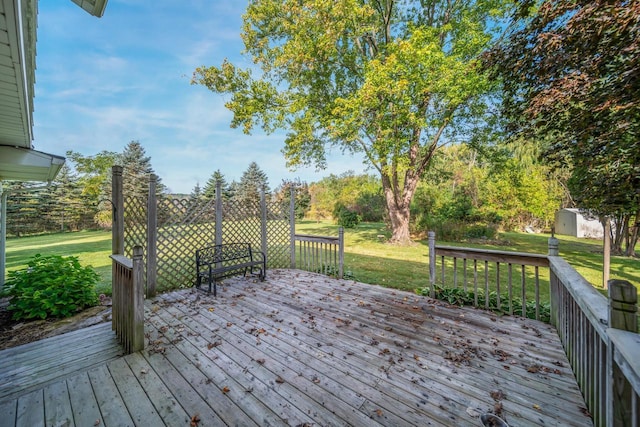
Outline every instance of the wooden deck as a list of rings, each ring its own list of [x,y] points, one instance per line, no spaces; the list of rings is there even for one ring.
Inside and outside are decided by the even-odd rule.
[[[269,271],[266,283],[242,278],[229,279],[217,299],[200,291],[188,290],[162,295],[146,303],[146,350],[70,373],[65,370],[64,377],[0,397],[0,426],[76,425],[81,426],[157,426],[279,425],[424,426],[431,425],[479,426],[478,413],[498,411],[511,426],[586,426],[592,424],[555,331],[543,323],[511,317],[499,317],[477,309],[453,307],[408,293],[292,270]],[[87,330],[85,342],[93,343],[93,336]],[[0,370],[0,385],[5,383],[5,374]],[[51,353],[60,349],[51,340]],[[4,352],[0,352],[0,363],[5,363]]]

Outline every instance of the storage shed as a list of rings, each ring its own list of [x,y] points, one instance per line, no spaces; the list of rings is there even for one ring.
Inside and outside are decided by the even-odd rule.
[[[556,212],[555,219],[555,233],[562,235],[567,235],[582,238],[603,238],[603,227],[600,221],[596,219],[590,219],[581,214],[580,209],[574,208],[565,208]]]

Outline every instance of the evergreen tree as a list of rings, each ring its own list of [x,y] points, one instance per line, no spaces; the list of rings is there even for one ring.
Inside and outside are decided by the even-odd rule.
[[[197,200],[203,197],[203,193],[198,182],[197,181],[190,195],[190,199],[195,200]]]
[[[51,210],[52,218],[59,226],[59,231],[71,230],[75,231],[86,227],[83,220],[86,217],[92,218],[94,213],[91,211],[96,208],[90,204],[82,194],[82,189],[79,184],[78,179],[78,175],[74,173],[67,163],[61,169],[51,187],[51,194],[55,204]]]
[[[123,188],[125,196],[133,196],[144,197],[148,195],[148,191],[149,175],[155,173],[151,165],[151,159],[146,153],[139,141],[130,141],[119,158],[120,163],[123,167]],[[160,177],[158,177],[156,187],[156,194],[161,194],[165,192],[166,188],[162,183]]]
[[[294,212],[295,219],[303,219],[310,208],[311,200],[309,185],[298,178],[294,180],[283,180],[280,186],[276,190],[274,197],[274,200],[282,204],[282,209],[289,212],[291,197],[291,188],[294,192],[295,203]]]
[[[255,206],[259,204],[260,200],[260,190],[264,188],[265,194],[269,193],[268,179],[264,171],[260,169],[256,162],[252,162],[242,176],[238,185],[238,189],[234,196],[235,200],[237,200],[248,206],[253,205]]]
[[[211,176],[205,185],[203,192],[203,197],[206,199],[215,199],[215,194],[217,182],[220,182],[223,196],[224,198],[228,193],[228,186],[225,178],[222,172],[218,168]]]
[[[151,158],[146,153],[139,141],[132,141],[127,144],[122,153],[117,155],[114,164],[120,164],[123,168],[123,190],[125,199],[128,197],[138,197],[143,198],[148,196],[149,180],[149,176],[154,173],[151,163]],[[103,227],[107,227],[111,225],[111,215],[112,205],[106,201],[112,200],[112,179],[109,167],[109,173],[103,184],[99,204],[99,209],[95,217],[96,223]],[[162,183],[160,177],[157,177],[156,194],[160,195],[166,192],[166,187]]]

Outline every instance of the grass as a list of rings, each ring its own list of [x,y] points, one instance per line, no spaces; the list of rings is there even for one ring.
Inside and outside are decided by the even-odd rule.
[[[8,271],[26,268],[28,260],[37,254],[48,255],[76,256],[83,266],[90,265],[101,277],[95,289],[100,293],[111,294],[111,261],[109,257],[111,253],[111,231],[82,231],[71,233],[63,233],[15,238],[8,238],[6,244],[6,265]]]
[[[411,291],[429,285],[427,240],[419,241],[414,245],[405,247],[388,245],[385,242],[391,235],[383,223],[360,224],[356,229],[345,229],[345,270],[354,276],[357,281]],[[558,235],[560,255],[584,277],[599,290],[604,291],[602,284],[602,242],[594,239],[582,239]],[[482,243],[437,241],[438,244],[499,250],[546,254],[548,250],[548,242],[549,234],[532,234],[509,232],[500,234],[499,241]],[[611,269],[610,278],[627,280],[638,287],[640,283],[640,259],[614,256],[611,259]],[[304,221],[296,224],[296,232],[305,234],[338,235],[338,226],[327,222]]]
[[[383,223],[367,223],[345,231],[345,270],[358,281],[411,291],[428,286],[428,252],[426,240],[404,247],[386,244],[390,234]],[[28,259],[38,253],[44,255],[53,254],[77,256],[83,265],[91,265],[102,277],[96,289],[101,293],[110,293],[111,285],[111,233],[102,231],[86,231],[82,232],[57,234],[7,239],[7,269],[13,270],[25,267]],[[566,236],[556,236],[559,240],[560,254],[581,274],[597,288],[602,289],[602,242],[597,240],[579,239]],[[547,254],[548,234],[502,233],[499,242],[490,242],[483,244],[438,241],[438,244]],[[640,259],[613,256],[611,260],[611,278],[628,280],[636,286],[640,285]],[[328,222],[301,221],[296,226],[297,233],[337,236],[338,226]]]

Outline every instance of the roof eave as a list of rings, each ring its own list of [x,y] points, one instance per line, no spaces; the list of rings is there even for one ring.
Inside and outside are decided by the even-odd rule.
[[[31,181],[50,182],[54,180],[65,161],[64,157],[25,148],[8,146],[0,146],[0,181],[7,181],[11,180],[20,181]]]

